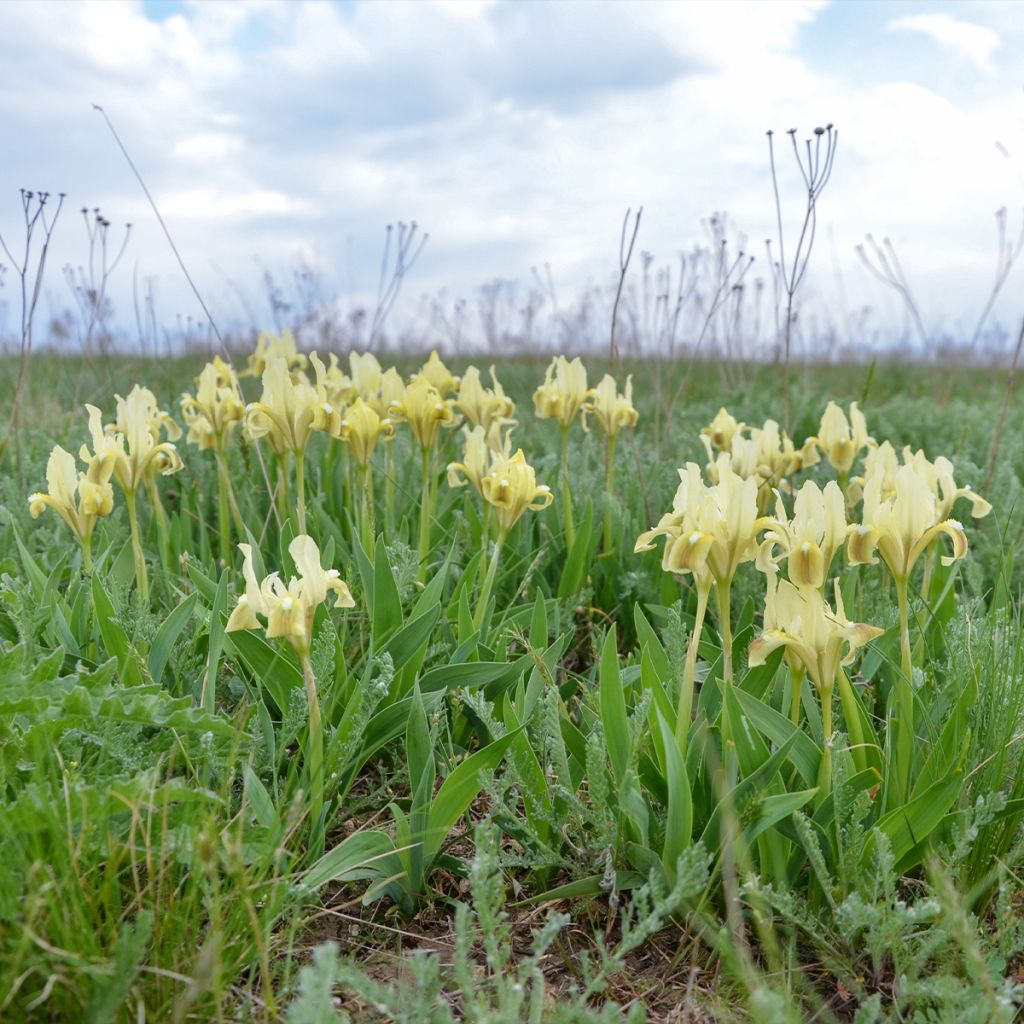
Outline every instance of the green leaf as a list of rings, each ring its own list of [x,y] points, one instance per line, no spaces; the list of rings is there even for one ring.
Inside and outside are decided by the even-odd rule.
[[[593,522],[593,501],[588,498],[585,515],[582,523],[577,528],[575,538],[560,577],[557,593],[558,599],[565,599],[574,596],[582,589],[590,559],[590,551]]]
[[[932,744],[912,790],[912,796],[917,796],[937,782],[947,777],[961,755],[965,739],[968,733],[970,716],[977,701],[978,690],[975,675],[967,672],[968,681],[948,715],[940,735]]]
[[[390,635],[402,625],[402,611],[398,588],[388,559],[383,537],[378,537],[374,555],[374,582],[372,596],[372,625],[373,649],[377,648],[382,640]]]
[[[635,602],[634,607],[634,622],[640,649],[647,652],[651,661],[652,665],[660,680],[669,680],[672,675],[671,664],[667,653],[658,635],[644,613],[640,602]]]
[[[423,692],[449,691],[458,688],[473,689],[499,682],[511,682],[526,671],[532,664],[532,658],[527,654],[513,662],[472,662],[439,666],[429,670],[420,677],[418,685]]]
[[[928,839],[938,828],[957,799],[963,787],[963,771],[956,771],[948,777],[937,782],[903,806],[895,808],[880,819],[875,827],[889,837],[898,872],[908,871],[920,863]],[[870,863],[876,842],[874,830],[865,839],[860,858],[862,866],[867,868]]]
[[[26,576],[32,587],[36,600],[41,601],[46,590],[47,581],[46,577],[24,545],[16,527],[12,522],[12,528],[22,564]]]
[[[357,832],[323,855],[303,876],[303,883],[315,890],[331,882],[344,882],[367,878],[378,877],[381,873],[381,864],[395,854],[395,844],[386,833],[374,830]]]
[[[415,657],[418,651],[426,645],[437,621],[440,611],[440,605],[434,605],[412,619],[384,644],[383,651],[391,656],[396,673]]]
[[[546,601],[542,592],[538,589],[533,605],[529,635],[530,646],[540,651],[547,646],[549,632]]]
[[[737,702],[754,727],[771,742],[776,745],[791,744],[789,755],[791,762],[807,783],[816,785],[822,752],[808,735],[783,715],[741,689],[736,689],[734,693]]]
[[[710,850],[718,850],[719,843],[711,840],[717,840],[722,818],[728,814],[735,815],[742,826],[748,822],[751,808],[757,806],[764,799],[761,795],[777,772],[784,761],[789,757],[790,751],[796,741],[795,735],[791,737],[773,753],[771,757],[752,774],[743,779],[728,793],[721,799],[710,817],[701,837],[701,842]]]
[[[801,791],[768,795],[761,799],[758,818],[745,832],[745,837],[748,844],[753,842],[757,837],[810,802],[818,792],[818,787]]]
[[[432,793],[435,774],[434,763],[434,750],[427,718],[419,688],[413,690],[411,707],[406,729],[406,753],[414,808],[417,804],[428,802]]]
[[[239,657],[251,671],[255,679],[282,713],[288,708],[291,692],[304,687],[304,681],[299,667],[289,659],[284,647],[272,647],[264,638],[254,631],[236,631],[223,636],[228,650]],[[217,627],[212,624],[211,631]]]
[[[525,905],[605,895],[608,891],[605,875],[594,875],[553,888],[522,901],[517,905]],[[648,879],[641,873],[626,870],[616,872],[615,876],[614,891],[623,892],[638,888],[646,883]]]
[[[775,678],[785,650],[781,647],[771,653],[763,664],[748,670],[739,684],[739,688],[758,699],[762,699]]]
[[[433,801],[429,815],[428,835],[425,840],[425,852],[428,862],[436,854],[444,838],[458,819],[466,810],[479,793],[482,785],[480,775],[494,771],[523,727],[500,738],[463,760],[446,778]]]
[[[450,568],[451,562],[455,548],[453,547],[449,551],[442,565],[432,574],[431,578],[419,595],[413,606],[410,618],[414,618],[423,612],[435,606],[440,605]]]
[[[266,829],[276,828],[280,823],[272,798],[260,779],[256,775],[250,766],[246,765],[243,770],[243,776],[245,783],[245,792],[250,806],[258,824]]]
[[[732,742],[736,750],[742,776],[746,777],[754,773],[770,756],[770,749],[761,737],[748,716],[743,712],[737,697],[737,687],[726,682],[723,686],[723,701],[722,732],[723,738]]]
[[[605,740],[616,784],[620,786],[623,782],[630,761],[631,749],[625,699],[616,644],[616,628],[614,624],[606,635],[602,650],[599,669],[599,691],[600,711]]]
[[[209,605],[213,602],[216,592],[218,583],[199,569],[194,562],[190,561],[188,567],[188,574],[190,579],[197,589],[204,601]]]
[[[209,624],[209,634],[207,664],[201,692],[198,696],[203,707],[212,712],[216,705],[216,687],[220,657],[223,647],[225,635],[225,611],[227,603],[227,585],[228,569],[224,568],[213,598]]]
[[[665,823],[665,833],[661,859],[663,869],[673,884],[675,871],[680,855],[692,844],[693,812],[692,794],[684,759],[680,750],[673,730],[663,716],[659,714],[658,718],[665,754],[665,775],[668,792],[668,805]]]
[[[106,652],[117,659],[120,675],[126,685],[134,686],[142,684],[142,675],[136,654],[120,624],[116,621],[114,606],[99,580],[98,576],[94,575],[92,581],[92,593],[97,622]]]
[[[175,608],[171,611],[158,630],[152,642],[147,661],[147,665],[150,676],[154,682],[160,683],[166,665],[176,641],[193,614],[198,600],[198,594],[194,593],[187,597]]]

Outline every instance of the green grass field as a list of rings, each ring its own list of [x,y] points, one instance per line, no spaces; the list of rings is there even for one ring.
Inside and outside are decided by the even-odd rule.
[[[564,467],[558,421],[533,413],[545,362],[499,363],[496,373],[516,408],[511,439],[537,477],[493,454],[483,489],[448,486],[447,464],[465,459],[458,397],[409,389],[362,470],[351,390],[337,377],[315,396],[313,372],[291,398],[272,392],[203,448],[180,437],[174,458],[155,419],[133,434],[129,401],[121,432],[90,439],[85,403],[113,424],[116,398],[143,384],[183,428],[179,399],[206,361],[74,360],[36,356],[0,482],[0,1021],[476,1021],[1013,1021],[1024,998],[1024,771],[1024,646],[1022,642],[1024,405],[1011,402],[997,452],[992,447],[1007,373],[934,366],[812,366],[795,371],[790,431],[798,453],[832,401],[859,404],[873,440],[951,460],[956,478],[992,503],[988,516],[928,484],[921,466],[877,478],[892,521],[868,516],[870,474],[847,489],[834,558],[820,525],[746,523],[748,497],[773,518],[778,486],[786,518],[801,487],[860,476],[864,451],[848,471],[804,458],[741,470],[730,498],[720,462],[718,487],[681,509],[671,572],[661,569],[662,550],[633,553],[637,538],[671,509],[682,466],[709,462],[699,434],[722,406],[747,425],[782,419],[779,367],[713,363],[616,365],[619,388],[631,372],[638,423],[619,432],[609,490],[606,434],[597,415],[569,423]],[[94,532],[85,546],[52,507],[29,508],[55,444],[73,454],[99,515],[72,510]],[[886,530],[922,544],[902,580],[886,552]],[[17,364],[0,363],[0,408],[11,409]],[[242,378],[245,402],[261,400],[260,378]],[[871,540],[885,561],[851,564]],[[780,588],[764,621],[768,577]],[[251,545],[248,589],[239,542]],[[608,367],[589,362],[591,386]],[[274,570],[285,583],[256,586]]]

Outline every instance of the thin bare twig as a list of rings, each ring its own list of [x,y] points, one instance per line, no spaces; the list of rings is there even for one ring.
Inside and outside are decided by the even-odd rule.
[[[930,347],[930,337],[925,325],[918,303],[892,243],[888,237],[884,238],[880,246],[870,234],[866,236],[866,243],[870,248],[870,255],[863,243],[855,247],[855,251],[862,263],[876,279],[896,291],[903,301],[917,329],[926,352]]]
[[[1021,353],[1024,346],[1024,320],[1022,320],[1007,381],[1007,385],[1001,410],[992,439],[984,487],[984,492],[988,493],[993,478],[1004,426],[1007,417],[1015,387],[1016,378],[1019,367]]]
[[[19,368],[14,397],[6,433],[0,445],[0,465],[2,463],[12,439],[16,434],[21,402],[27,385],[32,353],[34,319],[42,287],[47,256],[55,227],[63,206],[65,194],[60,193],[52,216],[48,216],[47,205],[51,194],[22,189],[20,193],[24,225],[24,249],[20,259],[16,258],[1,234],[0,243],[20,281],[21,317]],[[33,245],[39,231],[43,234],[33,271]]]
[[[790,358],[795,296],[807,272],[816,234],[817,218],[817,203],[832,174],[838,140],[838,131],[830,122],[825,128],[815,127],[813,141],[809,138],[805,140],[805,155],[801,154],[796,138],[796,128],[788,131],[797,165],[806,190],[806,204],[796,249],[791,262],[786,261],[782,209],[774,151],[773,132],[768,130],[769,153],[779,244],[779,259],[774,268],[780,276],[782,287],[787,299],[783,343],[784,367],[784,422],[786,432],[790,430]]]
[[[1015,241],[1010,240],[1007,233],[1007,209],[1003,206],[995,214],[997,225],[997,255],[995,279],[989,296],[980,316],[969,346],[973,349],[980,337],[984,325],[1004,285],[1024,246],[1024,220],[1022,220],[1021,231]]]
[[[636,211],[631,233],[628,228],[632,217],[632,208],[627,209],[622,226],[619,251],[619,278],[612,310],[609,351],[609,372],[613,372],[614,366],[620,359],[617,343],[617,331],[618,313],[625,281],[637,238],[643,210],[642,206]],[[629,240],[627,246],[627,234],[629,234]]]
[[[430,236],[424,232],[417,240],[418,224],[414,220],[408,224],[398,221],[396,233],[393,225],[386,225],[385,243],[381,264],[376,307],[366,347],[371,350],[381,334],[386,320],[399,296],[405,277],[418,260]],[[391,262],[392,237],[395,241],[393,266]]]
[[[212,315],[187,268],[155,201],[145,182],[103,107],[93,103],[93,109],[101,114],[125,159],[143,191],[152,209],[185,278],[204,313],[210,326],[218,340],[222,356],[230,363],[231,358],[223,337],[220,332]]]

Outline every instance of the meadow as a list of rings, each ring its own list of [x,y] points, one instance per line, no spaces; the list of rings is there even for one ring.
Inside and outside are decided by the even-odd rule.
[[[453,361],[299,352],[290,336],[262,335],[254,351],[159,359],[34,355],[0,481],[0,1020],[351,1022],[1014,1021],[1024,998],[1024,647],[1022,642],[1024,405],[1008,402],[1006,370],[923,364],[794,365],[787,420],[778,365],[719,360]],[[0,408],[15,402],[17,363],[0,363]]]

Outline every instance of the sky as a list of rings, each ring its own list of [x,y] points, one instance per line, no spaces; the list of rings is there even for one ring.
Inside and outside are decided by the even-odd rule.
[[[703,219],[724,210],[756,259],[750,273],[769,276],[763,241],[777,232],[765,130],[785,147],[790,127],[803,135],[831,121],[840,133],[835,169],[818,203],[818,235],[802,297],[837,315],[871,304],[895,333],[906,328],[898,296],[871,277],[854,252],[867,235],[891,238],[930,332],[969,337],[990,290],[995,268],[995,210],[1007,206],[1011,235],[1020,231],[1024,212],[1024,75],[1015,56],[1024,51],[1024,22],[1014,1],[830,0],[698,2],[455,0],[305,2],[301,0],[8,0],[0,5],[0,234],[19,240],[20,187],[67,193],[67,205],[55,235],[44,292],[48,316],[74,304],[63,268],[84,265],[88,248],[79,208],[101,209],[114,239],[131,222],[129,249],[109,280],[115,312],[131,334],[134,302],[151,280],[158,318],[165,323],[203,317],[136,179],[93,104],[105,109],[148,186],[207,305],[223,324],[271,325],[261,277],[268,270],[286,285],[299,259],[314,268],[340,310],[375,303],[385,225],[412,220],[431,236],[407,282],[392,324],[431,329],[422,295],[449,309],[462,299],[474,310],[481,285],[502,278],[526,294],[535,266],[549,265],[559,302],[593,284],[606,286],[617,271],[620,227],[626,208],[645,208],[637,244],[661,266],[705,239]],[[786,230],[791,241],[799,229],[800,179],[790,150],[777,152]],[[1013,270],[994,318],[1013,327],[1022,269]],[[11,328],[17,276],[8,271],[0,295]]]

